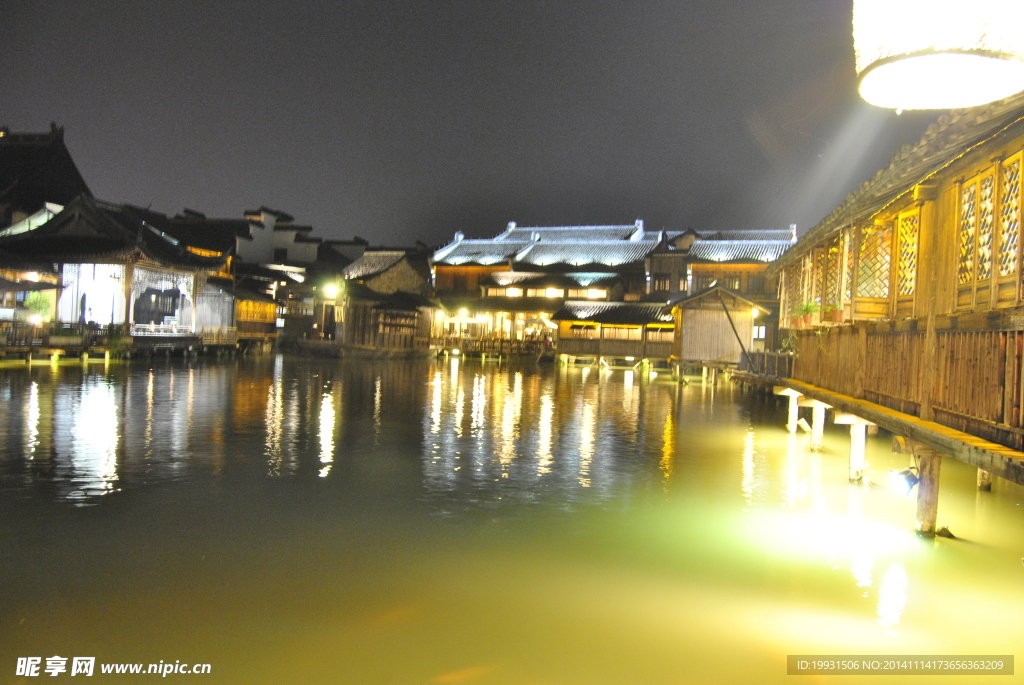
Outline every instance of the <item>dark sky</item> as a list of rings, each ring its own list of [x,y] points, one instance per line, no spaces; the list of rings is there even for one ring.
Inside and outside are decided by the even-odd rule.
[[[850,22],[851,0],[564,0],[257,2],[15,2],[3,3],[4,40],[0,46],[0,122],[15,131],[45,131],[52,120],[65,127],[65,140],[93,193],[106,200],[137,204],[172,214],[187,206],[214,216],[236,216],[261,204],[284,210],[326,237],[362,236],[377,244],[446,243],[458,229],[470,236],[494,236],[511,220],[523,225],[629,223],[641,217],[651,229],[810,228],[892,156],[901,143],[914,141],[936,113],[899,116],[861,103],[856,95]]]

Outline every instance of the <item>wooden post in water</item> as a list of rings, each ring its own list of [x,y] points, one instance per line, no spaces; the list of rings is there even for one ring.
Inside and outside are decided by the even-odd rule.
[[[941,455],[932,449],[909,437],[893,436],[893,451],[897,453],[912,454],[917,465],[918,476],[917,521],[916,527],[919,535],[930,538],[935,536],[939,486],[939,477],[941,462]]]
[[[816,451],[822,449],[823,439],[823,432],[825,420],[825,410],[832,407],[818,400],[802,397],[798,399],[798,406],[811,407],[812,413],[811,450]]]
[[[991,472],[979,468],[977,471],[977,486],[978,490],[987,491],[991,491],[992,487],[992,476]]]
[[[850,425],[851,442],[849,466],[849,477],[851,481],[861,481],[867,464],[865,456],[866,438],[868,427],[874,424],[853,414],[842,412],[836,412],[834,419],[836,424],[845,425]]]
[[[925,448],[916,448],[915,453],[919,458],[919,474],[917,510],[917,533],[924,537],[935,537],[936,523],[939,487],[939,478],[941,462],[941,456],[933,450]]]
[[[797,432],[799,415],[798,410],[801,393],[785,386],[774,386],[773,393],[779,396],[784,396],[788,398],[788,411],[787,428],[789,432],[793,433]]]

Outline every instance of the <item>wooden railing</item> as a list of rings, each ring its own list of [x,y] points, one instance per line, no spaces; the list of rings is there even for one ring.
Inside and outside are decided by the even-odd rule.
[[[0,346],[16,348],[39,347],[65,347],[78,348],[99,347],[107,345],[111,339],[125,336],[126,330],[124,325],[68,324],[50,322],[39,325],[34,325],[21,321],[16,322],[0,322]]]
[[[478,339],[453,336],[431,338],[430,346],[436,349],[459,349],[461,353],[482,354],[496,356],[536,355],[553,348],[538,340],[512,340],[496,338],[486,338]]]
[[[776,378],[787,378],[792,375],[793,361],[794,357],[792,353],[785,352],[750,351],[746,357],[741,357],[740,370]]]
[[[663,341],[617,340],[590,338],[564,338],[557,342],[556,353],[575,356],[635,357],[637,359],[667,359],[672,353],[672,342]]]
[[[922,403],[929,403],[934,421],[1018,450],[1024,448],[1024,417],[1020,408],[1024,402],[1024,330],[961,330],[951,326],[935,332],[934,364],[927,361],[925,332],[918,329],[918,321],[898,323],[864,324],[797,333],[795,362],[791,377],[830,390],[883,405],[911,415],[920,416]],[[925,396],[930,374],[931,398]]]

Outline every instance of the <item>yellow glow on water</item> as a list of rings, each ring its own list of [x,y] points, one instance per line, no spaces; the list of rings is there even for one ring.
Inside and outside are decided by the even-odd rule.
[[[281,475],[281,466],[283,459],[283,453],[284,393],[282,373],[283,361],[280,355],[275,361],[272,381],[268,390],[264,419],[266,430],[265,448],[268,460],[268,475]]]
[[[756,466],[754,460],[754,436],[752,431],[748,431],[744,437],[744,447],[742,457],[742,476],[741,487],[745,501],[748,506],[753,504],[753,497],[755,485],[755,470]]]

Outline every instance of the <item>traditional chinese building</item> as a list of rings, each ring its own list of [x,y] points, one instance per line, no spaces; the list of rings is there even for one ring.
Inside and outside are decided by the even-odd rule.
[[[794,360],[792,377],[810,384],[936,422],[1019,449],[1024,446],[1024,290],[1022,286],[1021,186],[1020,176],[1024,146],[1024,97],[1017,96],[991,105],[953,112],[939,118],[916,145],[908,146],[769,268],[769,275],[781,277],[783,325],[793,330]]]

